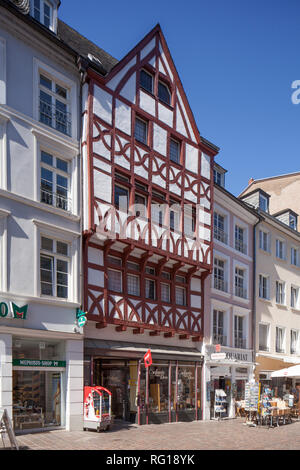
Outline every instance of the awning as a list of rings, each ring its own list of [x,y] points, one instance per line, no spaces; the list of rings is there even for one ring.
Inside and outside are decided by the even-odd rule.
[[[195,348],[174,347],[149,344],[124,342],[111,341],[92,339],[84,339],[84,346],[85,356],[103,356],[138,359],[142,359],[147,350],[150,349],[153,359],[159,359],[178,360],[203,362],[204,356]]]
[[[271,375],[272,378],[285,377],[293,378],[299,377],[300,379],[300,364],[293,366],[276,371],[272,372]]]

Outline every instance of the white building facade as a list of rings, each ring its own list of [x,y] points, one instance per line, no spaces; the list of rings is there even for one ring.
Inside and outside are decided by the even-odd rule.
[[[80,82],[75,53],[63,43],[57,34],[57,11],[59,4],[58,0],[16,2],[2,0],[0,4],[0,233],[0,408],[6,408],[13,421],[15,431],[21,432],[27,429],[44,429],[59,427],[69,430],[82,429],[83,373],[83,328],[78,326],[76,314],[81,305],[81,229],[79,124]]]

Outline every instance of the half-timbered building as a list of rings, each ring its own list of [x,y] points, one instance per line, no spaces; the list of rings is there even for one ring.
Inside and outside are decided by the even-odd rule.
[[[85,329],[85,380],[87,385],[104,385],[113,392],[113,411],[116,417],[143,423],[170,421],[201,418],[201,402],[202,346],[204,318],[203,301],[203,281],[211,271],[212,255],[212,236],[213,161],[219,149],[200,135],[187,98],[160,27],[158,24],[125,58],[106,69],[96,51],[89,56],[83,89],[83,129],[82,144],[83,166],[83,249],[84,307],[88,314],[88,323]],[[148,348],[152,351],[153,365],[145,369],[142,359]]]

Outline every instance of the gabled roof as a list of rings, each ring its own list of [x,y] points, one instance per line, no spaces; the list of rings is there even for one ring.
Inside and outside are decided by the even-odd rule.
[[[112,69],[119,61],[113,57],[94,43],[83,36],[64,22],[58,19],[58,29],[57,33],[60,40],[62,41],[84,58],[88,59],[88,55],[90,54],[96,57],[101,63],[106,73],[109,73]]]

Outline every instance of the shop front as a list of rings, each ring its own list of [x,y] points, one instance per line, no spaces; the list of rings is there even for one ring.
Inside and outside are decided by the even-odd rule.
[[[112,413],[115,418],[140,424],[155,424],[180,421],[190,421],[202,419],[201,394],[202,355],[196,349],[180,348],[173,349],[165,347],[146,345],[145,346],[127,343],[108,342],[88,339],[85,342],[85,385],[101,385],[112,392]],[[153,362],[151,366],[146,368],[142,359],[147,349],[151,349]]]
[[[236,414],[235,406],[236,402],[245,399],[245,385],[253,376],[253,371],[254,365],[252,361],[252,351],[246,350],[234,350],[231,348],[222,347],[219,358],[215,351],[215,346],[210,345],[206,345],[205,350],[205,378],[206,388],[204,408],[204,419],[234,418]]]
[[[65,386],[65,373],[66,369],[65,352],[65,346],[63,341],[55,340],[41,340],[30,338],[23,338],[14,336],[12,340],[12,348],[13,418],[14,427],[15,431],[21,431],[29,429],[41,429],[65,426],[65,399],[63,395],[63,391]]]

